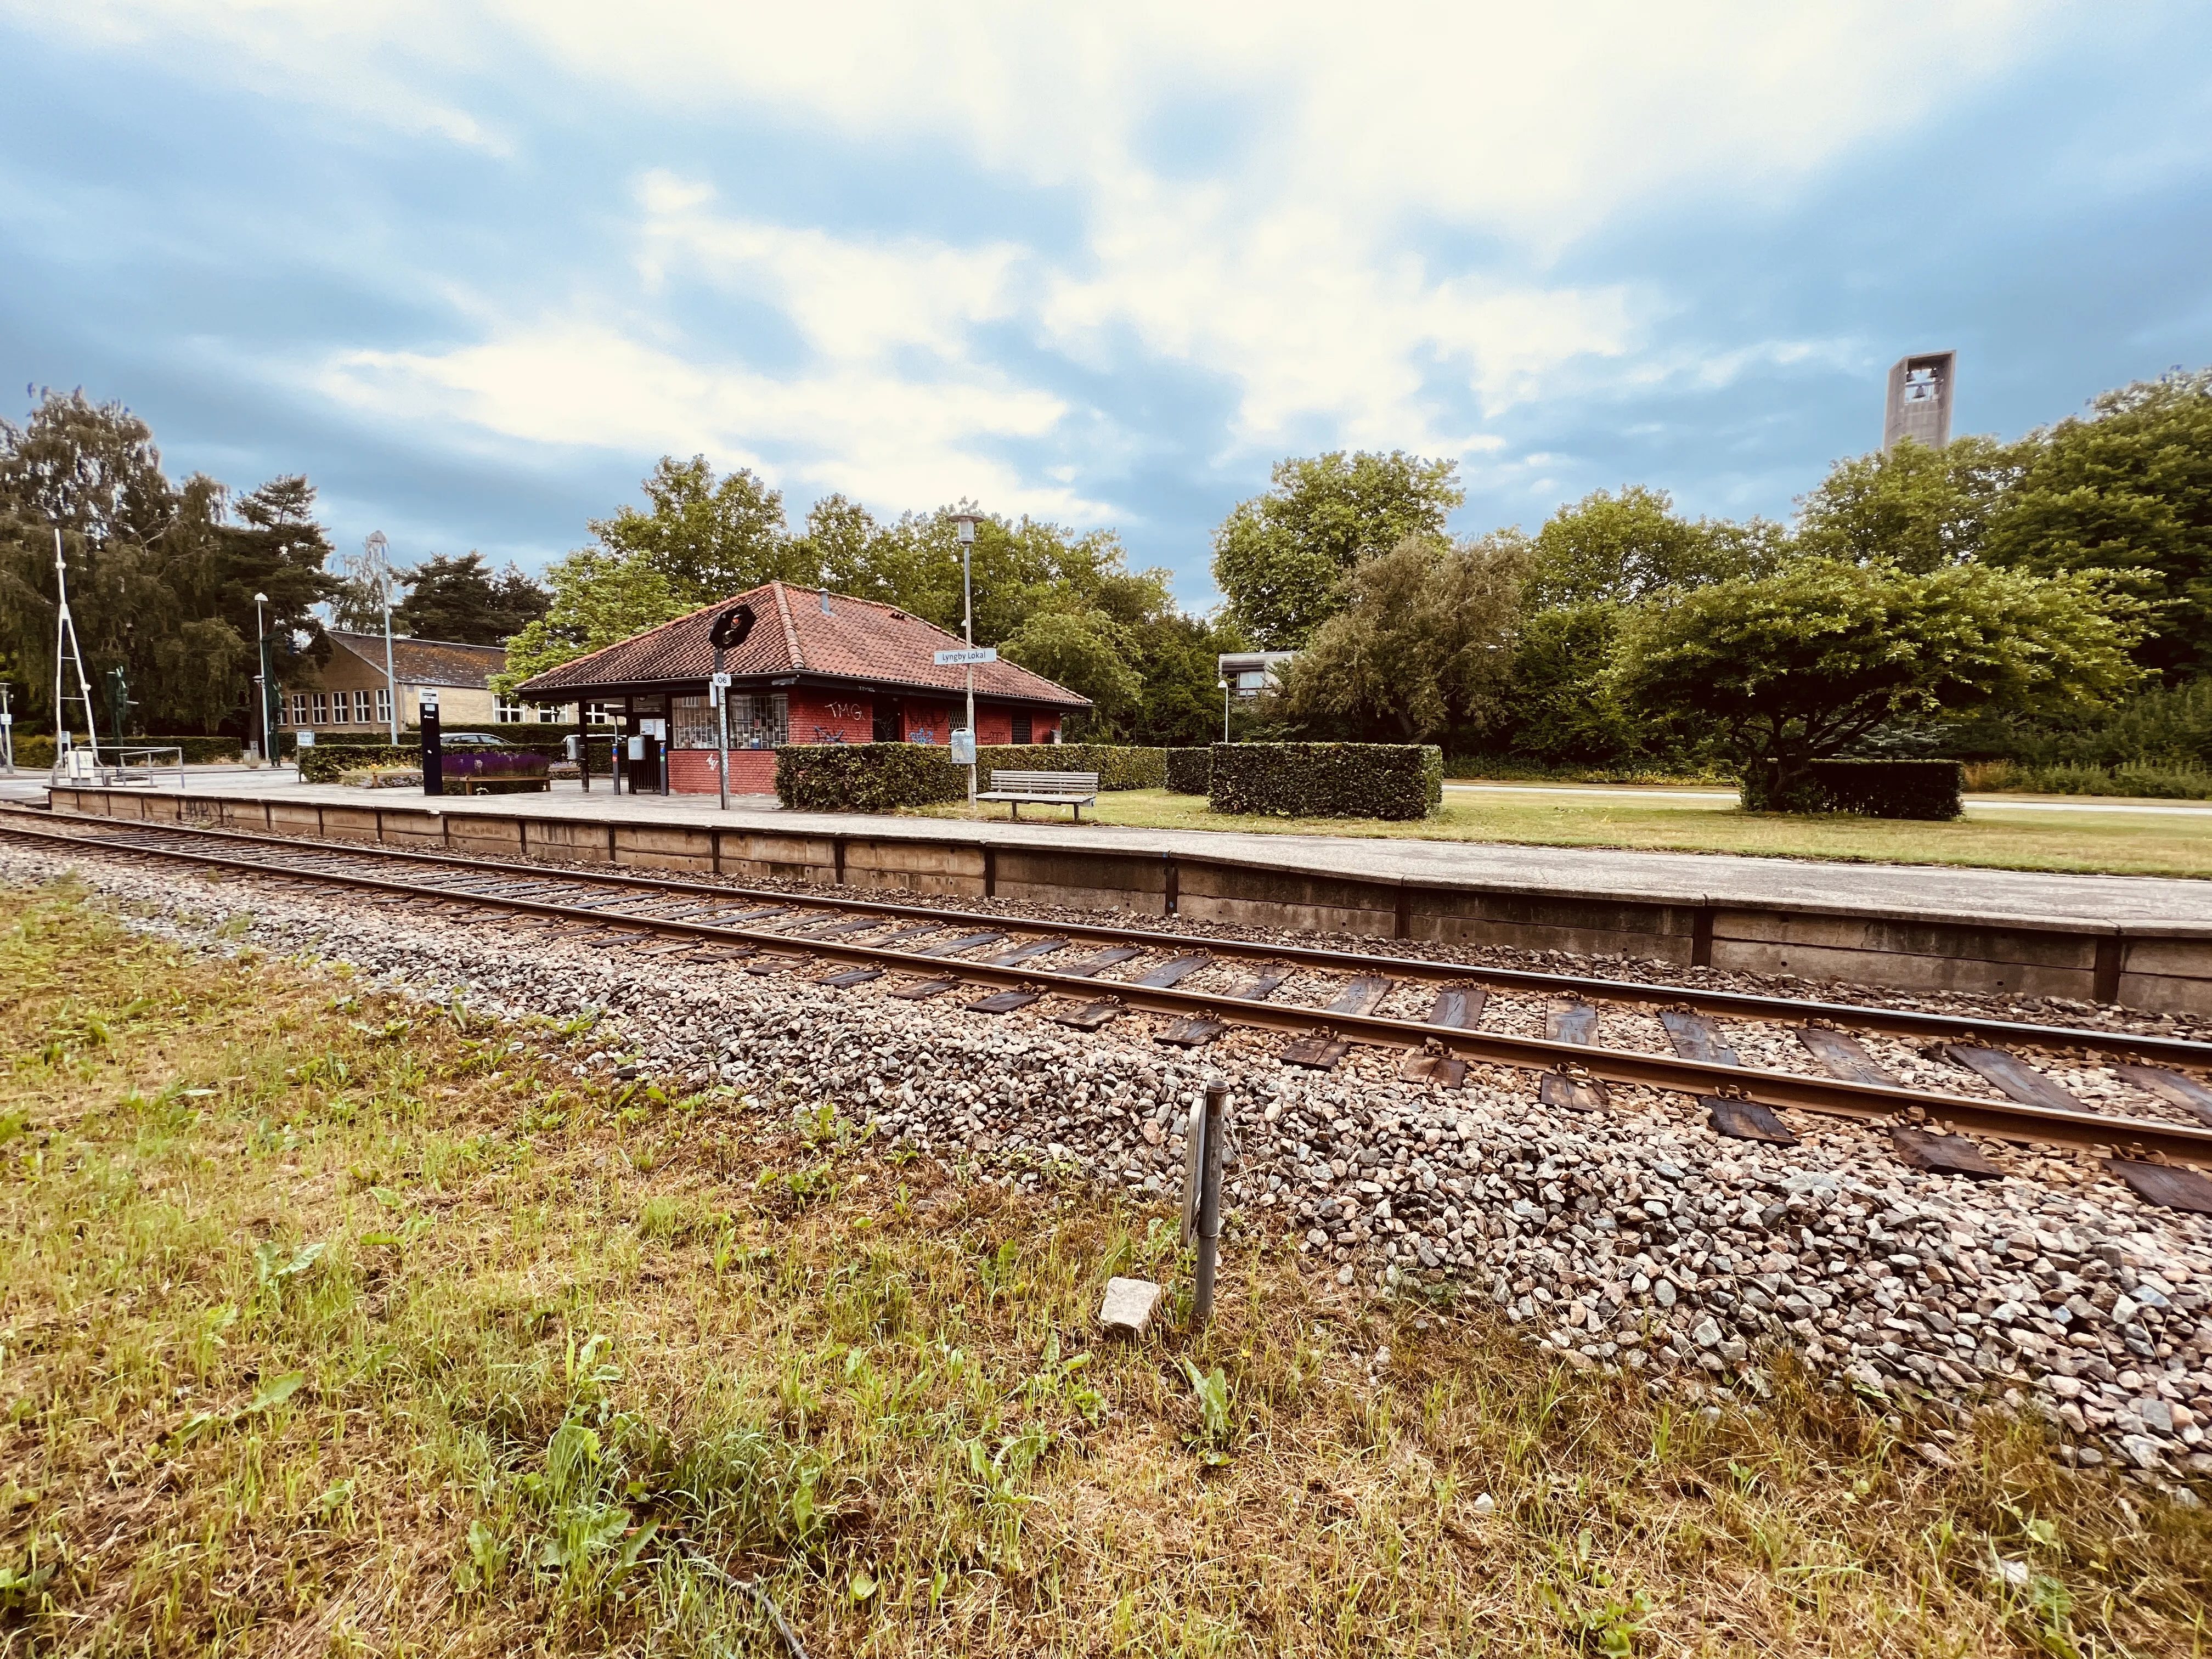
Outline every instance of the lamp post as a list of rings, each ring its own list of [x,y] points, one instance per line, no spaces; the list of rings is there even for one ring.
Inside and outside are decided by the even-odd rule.
[[[1225,677],[1218,680],[1218,684],[1224,695],[1224,711],[1223,743],[1226,744],[1231,741],[1230,730],[1231,688],[1230,682]]]
[[[973,634],[971,573],[972,550],[980,514],[964,510],[953,515],[962,550],[963,607],[963,642],[971,652],[974,645]],[[977,778],[974,751],[975,740],[974,665],[972,662],[964,665],[966,691],[965,720],[969,750],[967,786],[968,800],[972,816],[976,804]]]
[[[253,598],[257,609],[257,639],[258,669],[254,682],[263,757],[271,766],[275,764],[274,736],[269,715],[267,692],[270,673],[264,608],[268,601],[265,593],[257,592]]]
[[[382,613],[387,685],[388,736],[392,746],[398,747],[398,704],[394,669],[390,593],[390,576],[387,557],[388,542],[381,530],[372,532],[364,543],[364,569],[375,584]]]

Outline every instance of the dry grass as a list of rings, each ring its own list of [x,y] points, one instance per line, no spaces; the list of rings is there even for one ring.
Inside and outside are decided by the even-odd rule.
[[[1990,1420],[1950,1443],[1946,1469],[1904,1449],[1928,1433],[1792,1382],[1755,1413],[1653,1404],[1630,1383],[1553,1370],[1480,1310],[1357,1303],[1255,1246],[1234,1250],[1217,1324],[1194,1342],[1176,1318],[1141,1346],[1096,1344],[1089,1320],[1109,1273],[1184,1279],[1163,1218],[1070,1188],[1039,1201],[877,1152],[828,1103],[688,1098],[580,1084],[569,1071],[576,1035],[358,999],[289,963],[210,962],[129,937],[65,890],[0,890],[0,1032],[7,1062],[0,1194],[0,1653],[775,1652],[780,1644],[739,1580],[757,1576],[815,1654],[2203,1653],[2208,1646],[2208,1520],[2055,1468],[2032,1430]]]
[[[1146,790],[1103,793],[1085,820],[1147,828],[1715,853],[1845,861],[1968,866],[2024,870],[2212,877],[2212,810],[2197,815],[2040,811],[2024,807],[1975,804],[1955,823],[1921,823],[1835,815],[1746,814],[1731,802],[1666,799],[1626,788],[1613,795],[1552,795],[1532,788],[1447,792],[1439,811],[1423,820],[1299,819],[1212,813],[1203,797]],[[965,802],[943,807],[909,809],[919,815],[965,817]],[[1044,822],[1066,815],[1042,808],[1024,815]]]

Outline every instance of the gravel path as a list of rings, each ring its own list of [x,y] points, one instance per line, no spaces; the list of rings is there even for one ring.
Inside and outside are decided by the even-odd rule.
[[[242,947],[352,964],[364,985],[518,1012],[607,1014],[580,1072],[635,1063],[695,1087],[720,1082],[763,1102],[830,1098],[885,1136],[1018,1188],[1078,1178],[1169,1198],[1181,1179],[1182,1116],[1213,1077],[1233,1090],[1238,1145],[1226,1188],[1237,1234],[1281,1239],[1348,1290],[1487,1296],[1521,1333],[1577,1366],[1633,1368],[1661,1389],[1765,1388],[1762,1356],[1784,1344],[1832,1381],[1955,1413],[1993,1397],[2063,1424],[2061,1457],[2081,1466],[2112,1463],[2146,1485],[2212,1492],[2212,1220],[2146,1206],[2087,1157],[1983,1145],[2006,1176],[1976,1184],[1904,1169],[1878,1129],[1801,1115],[1796,1148],[1717,1140],[1687,1097],[1616,1085],[1609,1112],[1577,1116],[1538,1105],[1530,1073],[1474,1065],[1460,1092],[1401,1082],[1397,1054],[1358,1048],[1331,1074],[1283,1066],[1275,1035],[1240,1028],[1192,1054],[1152,1041],[1166,1019],[1133,1011],[1088,1037],[1046,1020],[1051,1002],[1000,1017],[968,1012],[969,989],[918,1004],[888,997],[897,979],[836,991],[806,977],[586,947],[550,928],[459,929],[430,915],[252,879],[210,883],[116,860],[0,844],[0,878],[37,881],[73,867],[133,926],[206,949]],[[1492,1000],[1492,1018],[1541,1019],[1541,999]],[[2047,1020],[2051,1006],[1975,1000],[1989,1014]]]

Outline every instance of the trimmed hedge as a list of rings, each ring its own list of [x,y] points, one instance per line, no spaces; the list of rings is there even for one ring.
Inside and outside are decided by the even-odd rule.
[[[1436,746],[1319,742],[1216,744],[1211,750],[1210,809],[1214,811],[1287,817],[1369,817],[1406,821],[1425,817],[1442,804],[1443,752]]]
[[[1212,752],[1210,748],[1177,748],[1165,750],[1164,787],[1174,793],[1200,795],[1210,793]]]
[[[799,811],[873,812],[965,799],[966,769],[950,764],[947,747],[904,743],[871,743],[861,744],[792,744],[776,749],[775,791],[783,807]]]
[[[1163,787],[1165,781],[1166,749],[1079,743],[1058,744],[979,745],[977,757],[979,788],[988,790],[993,769],[1099,773],[1101,792]]]
[[[1812,784],[1824,802],[1822,810],[1888,818],[1942,821],[1961,817],[1964,769],[1959,762],[1946,760],[1830,760],[1814,761],[1810,769]]]

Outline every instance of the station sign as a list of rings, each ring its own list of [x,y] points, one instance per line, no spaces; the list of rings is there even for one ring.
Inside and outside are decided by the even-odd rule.
[[[999,659],[996,649],[992,647],[940,649],[933,654],[936,665],[972,665],[994,663]]]

